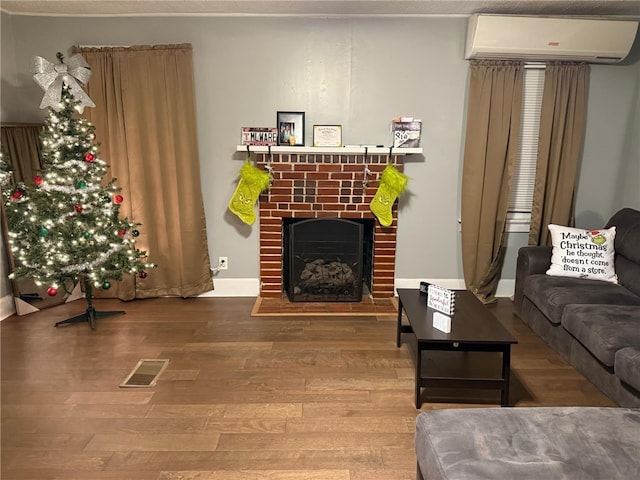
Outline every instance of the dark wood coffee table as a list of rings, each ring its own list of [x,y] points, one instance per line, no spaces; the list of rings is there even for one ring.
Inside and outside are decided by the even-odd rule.
[[[451,318],[451,333],[445,333],[433,327],[433,310],[426,307],[426,295],[420,293],[418,289],[398,289],[399,303],[397,325],[397,346],[401,347],[401,333],[410,333],[414,335],[417,345],[415,384],[415,399],[416,409],[421,407],[421,388],[427,387],[442,388],[460,388],[497,389],[501,390],[501,406],[509,406],[510,361],[511,345],[517,343],[516,339],[503,327],[489,310],[469,291],[456,291],[455,310]],[[467,376],[465,369],[459,370],[452,375],[435,371],[424,374],[423,355],[424,351],[453,352],[497,352],[503,354],[500,378]],[[408,319],[409,325],[402,325],[403,311]]]

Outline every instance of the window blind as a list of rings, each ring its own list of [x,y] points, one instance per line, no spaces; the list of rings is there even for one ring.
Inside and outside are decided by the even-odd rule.
[[[525,220],[527,224],[530,218],[536,171],[536,163],[541,110],[545,71],[544,65],[538,64],[526,65],[523,80],[523,99],[519,150],[514,171],[509,208],[510,217],[514,220]]]

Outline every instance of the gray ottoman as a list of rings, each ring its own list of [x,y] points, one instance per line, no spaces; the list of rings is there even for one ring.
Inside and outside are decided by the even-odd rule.
[[[584,407],[541,407],[537,408],[489,408],[436,410],[424,412],[417,416],[415,443],[418,466],[417,479],[422,480],[502,480],[515,479],[522,480],[563,479],[587,480],[640,479],[640,409]]]

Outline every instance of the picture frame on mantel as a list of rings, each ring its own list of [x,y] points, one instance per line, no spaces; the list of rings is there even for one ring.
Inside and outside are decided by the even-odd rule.
[[[342,125],[313,125],[313,147],[342,147]]]
[[[278,131],[278,145],[287,146],[305,146],[305,112],[282,111],[278,111],[276,124]]]

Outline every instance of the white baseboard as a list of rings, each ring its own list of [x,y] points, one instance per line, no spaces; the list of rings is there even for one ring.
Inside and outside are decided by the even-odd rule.
[[[200,294],[199,297],[257,297],[259,294],[259,279],[255,278],[232,278],[230,279],[214,279],[214,290]]]
[[[497,290],[496,297],[506,297],[513,298],[515,291],[515,279],[507,279],[499,281]]]
[[[200,297],[255,297],[259,295],[259,279],[255,278],[235,278],[231,279],[214,279],[215,290],[201,294]],[[421,279],[395,279],[395,288],[418,288],[421,281],[426,281],[450,289],[465,289],[465,284],[463,279],[435,279],[423,278]],[[515,280],[501,280],[498,286],[496,297],[512,297],[514,290]]]
[[[0,321],[16,313],[13,293],[2,297],[0,297],[0,310],[1,314],[0,317]]]
[[[434,279],[425,278],[421,279],[395,279],[395,288],[419,288],[420,281],[424,281],[435,284],[448,289],[459,290],[466,288],[464,279]],[[515,289],[515,279],[506,279],[499,281],[496,293],[496,297],[512,297]]]
[[[203,293],[198,297],[257,297],[259,294],[259,279],[255,278],[234,278],[230,279],[218,279],[214,280],[215,290]],[[464,280],[460,279],[395,279],[395,288],[418,288],[420,281],[425,281],[436,284],[449,289],[465,289]],[[0,297],[0,321],[16,313],[14,298],[13,294]],[[498,286],[496,297],[510,297],[514,294],[515,280],[511,279],[506,280],[501,280]]]
[[[459,290],[465,288],[464,280],[460,279],[435,279],[431,278],[409,279],[402,279],[396,278],[394,285],[396,289],[401,288],[419,288],[420,282],[423,281],[437,285],[448,289]]]

